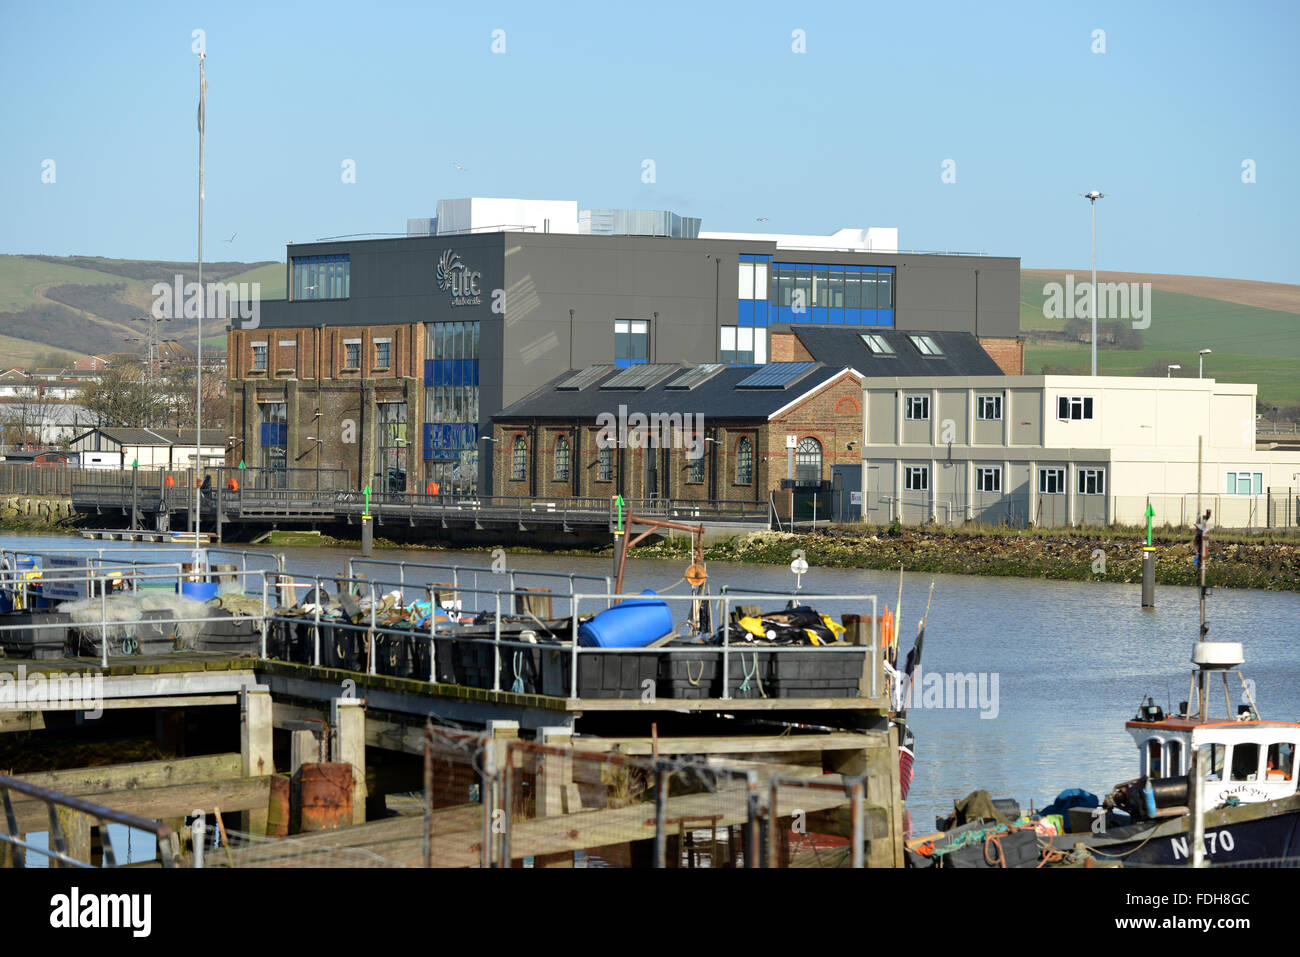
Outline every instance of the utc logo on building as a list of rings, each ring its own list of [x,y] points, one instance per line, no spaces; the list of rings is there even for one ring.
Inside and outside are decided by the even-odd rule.
[[[479,285],[482,272],[469,270],[455,251],[447,248],[442,254],[438,262],[436,272],[438,288],[451,294],[450,306],[478,305],[482,303]]]

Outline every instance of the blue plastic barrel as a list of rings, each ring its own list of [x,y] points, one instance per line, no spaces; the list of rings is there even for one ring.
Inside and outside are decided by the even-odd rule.
[[[207,582],[181,582],[180,593],[185,596],[201,601],[206,601],[218,596],[218,584]]]
[[[643,647],[673,631],[672,614],[666,602],[656,597],[631,599],[601,612],[579,627],[579,645],[586,647],[620,648]],[[653,590],[644,590],[642,596],[657,596]]]

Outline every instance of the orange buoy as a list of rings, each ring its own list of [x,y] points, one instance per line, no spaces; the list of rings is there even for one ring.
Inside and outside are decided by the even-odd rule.
[[[226,490],[233,492],[237,492],[239,489],[239,485],[237,479],[231,477],[226,484]]]
[[[428,481],[426,488],[427,495],[438,495],[440,491],[440,487],[436,481]]]
[[[175,478],[171,475],[167,475],[164,480],[164,487],[171,488],[175,486]]]

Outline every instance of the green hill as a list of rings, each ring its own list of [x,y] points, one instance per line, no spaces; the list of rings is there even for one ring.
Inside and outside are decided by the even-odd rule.
[[[67,353],[64,357],[111,351],[145,351],[140,339],[146,327],[135,319],[150,315],[154,299],[152,288],[156,282],[172,283],[179,274],[186,283],[197,279],[196,264],[100,258],[2,255],[0,259],[0,347],[8,357],[4,364],[31,365],[39,358]],[[263,300],[285,297],[285,266],[271,262],[216,262],[204,264],[204,281],[260,283]],[[165,323],[159,334],[193,349],[198,325],[192,320],[178,319]],[[205,346],[212,345],[205,335]]]
[[[1257,383],[1261,408],[1292,407],[1300,415],[1300,286],[1193,277],[1098,272],[1098,282],[1150,282],[1149,327],[1137,330],[1141,348],[1098,348],[1098,373],[1114,375],[1167,375],[1169,364],[1181,365],[1174,375],[1196,377],[1199,349],[1213,349],[1205,358],[1205,376],[1227,381]],[[1046,285],[1065,282],[1065,270],[1022,270],[1020,302],[1021,329],[1026,338],[1026,372],[1037,374],[1046,371],[1086,375],[1090,369],[1089,341],[1067,335],[1065,319],[1045,316]],[[1082,270],[1073,272],[1076,291],[1091,280],[1089,272]],[[1104,338],[1113,321],[1099,320],[1099,341]]]

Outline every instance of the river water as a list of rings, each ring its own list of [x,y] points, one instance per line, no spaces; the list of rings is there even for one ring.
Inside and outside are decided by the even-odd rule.
[[[953,801],[978,788],[1040,808],[1066,788],[1081,787],[1103,796],[1114,784],[1137,775],[1137,750],[1123,726],[1147,695],[1167,710],[1187,698],[1191,650],[1199,621],[1196,589],[1160,586],[1155,610],[1140,609],[1140,586],[967,576],[904,574],[900,660],[910,648],[931,582],[935,583],[921,666],[926,673],[976,675],[977,699],[962,701],[948,695],[922,698],[909,717],[917,739],[916,774],[908,804],[918,829],[928,829],[935,816],[951,810]],[[1300,594],[1225,589],[1212,591],[1207,607],[1211,639],[1243,641],[1246,654],[1245,674],[1256,681],[1256,697],[1264,717],[1294,721],[1300,707],[1300,658],[1294,650],[1300,635]],[[873,593],[894,609],[898,588],[898,573],[812,568],[802,581],[805,593]],[[792,591],[794,578],[786,567],[710,563],[711,589]],[[377,550],[374,558],[482,567],[478,588],[501,587],[487,571],[493,557],[487,552]],[[300,575],[340,576],[353,552],[330,548],[284,548],[290,571]],[[683,577],[685,560],[629,560],[625,591],[669,587]],[[509,555],[511,568],[608,575],[611,563],[605,557]],[[65,536],[0,535],[3,546],[55,551],[92,544]],[[809,598],[807,602],[836,617],[851,607]],[[157,547],[102,542],[137,553],[154,553]],[[371,569],[370,578],[396,580],[392,570]],[[429,581],[428,572],[410,573],[407,581]],[[461,587],[474,587],[473,576],[461,576]]]

